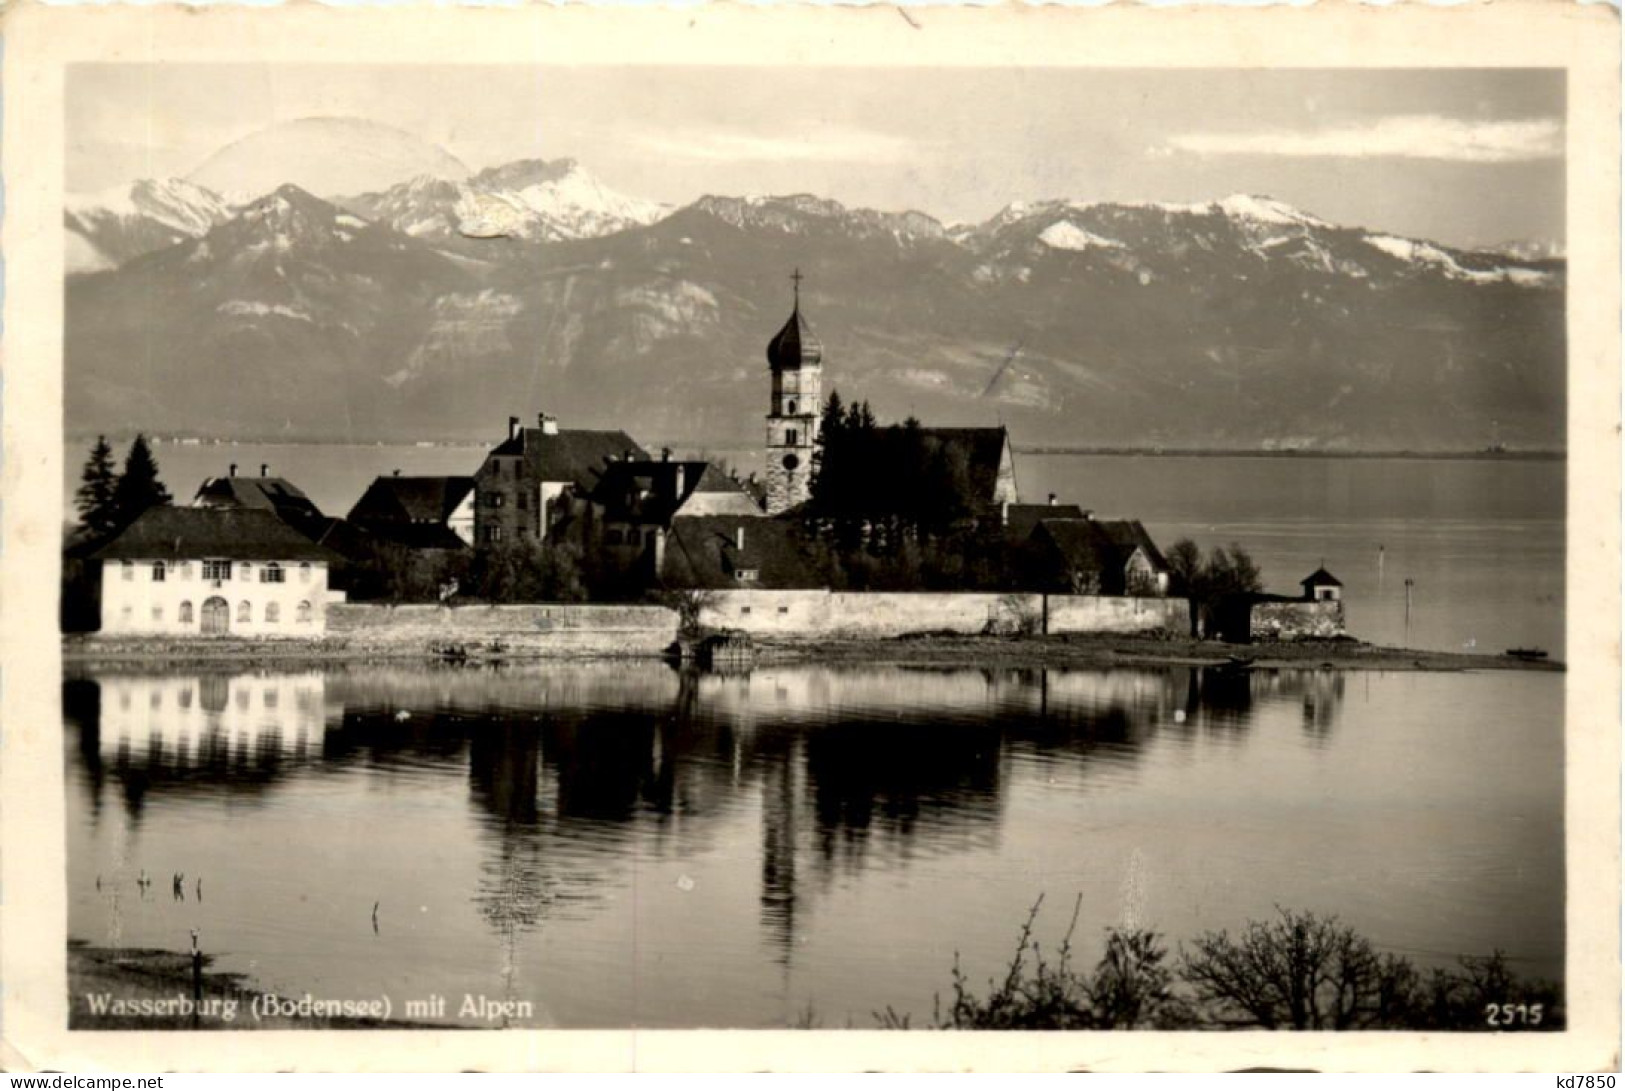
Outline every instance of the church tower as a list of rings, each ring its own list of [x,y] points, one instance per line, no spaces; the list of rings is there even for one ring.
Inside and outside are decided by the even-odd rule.
[[[766,453],[767,514],[775,515],[808,500],[813,453],[821,416],[821,370],[822,346],[799,311],[799,285],[802,278],[798,268],[792,276],[795,294],[792,315],[766,348],[771,372],[771,402],[767,420]]]

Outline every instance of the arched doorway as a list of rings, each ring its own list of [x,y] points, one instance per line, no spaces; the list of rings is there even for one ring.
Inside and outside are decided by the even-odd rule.
[[[201,630],[203,634],[223,634],[229,630],[229,605],[223,597],[214,596],[207,599],[203,604],[201,614]]]

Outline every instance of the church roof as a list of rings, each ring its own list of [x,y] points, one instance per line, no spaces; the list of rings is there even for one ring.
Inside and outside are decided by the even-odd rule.
[[[769,343],[767,350],[767,358],[773,370],[790,370],[820,366],[823,346],[801,315],[798,303],[787,322]]]

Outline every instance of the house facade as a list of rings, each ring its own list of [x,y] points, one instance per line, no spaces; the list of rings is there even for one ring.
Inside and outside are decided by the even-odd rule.
[[[675,521],[687,517],[716,517],[753,521],[763,519],[764,511],[745,485],[708,461],[671,459],[668,451],[658,460],[618,461],[607,465],[590,498],[584,547],[595,552],[608,567],[652,584],[663,570],[669,538]]]
[[[617,460],[648,460],[648,454],[623,431],[560,429],[555,418],[541,413],[534,428],[521,427],[518,417],[510,417],[507,439],[489,453],[474,476],[474,539],[476,545],[497,545],[518,540],[550,541],[556,528],[574,516],[584,514],[586,504],[606,466]]]
[[[308,539],[265,509],[163,507],[150,508],[123,531],[89,555],[100,566],[101,633],[112,635],[189,635],[311,638],[326,632],[326,606],[344,597],[329,588],[329,571],[338,556]]]

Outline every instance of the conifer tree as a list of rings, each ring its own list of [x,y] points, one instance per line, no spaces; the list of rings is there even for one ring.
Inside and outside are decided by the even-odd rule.
[[[87,531],[96,535],[104,534],[115,528],[114,497],[119,478],[115,470],[112,449],[104,436],[99,436],[84,465],[81,477],[82,482],[76,493],[75,504],[80,516],[80,525]]]
[[[167,505],[173,502],[170,494],[159,478],[158,466],[144,435],[138,434],[127,454],[123,471],[114,490],[112,505],[114,522],[119,527],[126,526],[151,507]]]

